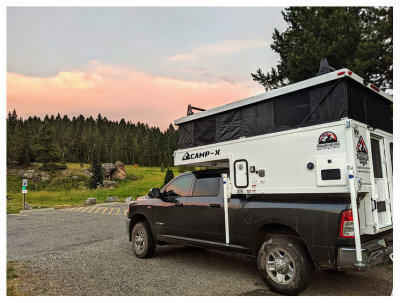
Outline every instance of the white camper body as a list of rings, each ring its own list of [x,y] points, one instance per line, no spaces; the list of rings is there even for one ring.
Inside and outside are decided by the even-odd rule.
[[[231,184],[230,189],[232,194],[350,194],[350,184],[349,171],[354,169],[355,188],[359,202],[360,234],[374,234],[392,226],[392,153],[393,135],[377,130],[369,130],[367,126],[354,120],[346,119],[340,121],[247,138],[180,150],[174,153],[175,165],[181,165],[211,167],[229,167]]]

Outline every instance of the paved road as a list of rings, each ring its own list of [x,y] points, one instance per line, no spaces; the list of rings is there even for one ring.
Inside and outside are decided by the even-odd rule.
[[[168,246],[158,247],[154,257],[146,260],[137,259],[132,252],[125,231],[125,204],[104,204],[100,206],[68,209],[7,216],[7,259],[17,261],[24,266],[23,274],[18,289],[21,293],[29,295],[274,295],[262,282],[258,274],[255,262],[250,259],[217,252],[179,246]],[[392,287],[392,268],[383,266],[365,273],[330,274],[316,271],[314,282],[302,295],[390,295]]]

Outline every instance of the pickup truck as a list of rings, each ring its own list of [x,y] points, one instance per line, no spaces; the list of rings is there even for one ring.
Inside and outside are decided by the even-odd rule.
[[[317,196],[295,194],[289,195],[232,195],[229,200],[229,245],[225,241],[225,226],[223,184],[221,174],[227,174],[229,170],[219,169],[210,169],[183,173],[173,179],[161,189],[152,188],[147,196],[139,198],[128,205],[126,228],[135,255],[139,258],[150,258],[155,253],[156,245],[173,244],[180,244],[250,256],[257,260],[257,266],[262,279],[271,290],[281,294],[294,295],[306,289],[312,280],[312,274],[314,270],[346,271],[364,269],[377,264],[387,262],[393,250],[393,231],[388,230],[375,235],[361,235],[363,267],[355,266],[356,258],[350,197],[345,195],[322,194]]]

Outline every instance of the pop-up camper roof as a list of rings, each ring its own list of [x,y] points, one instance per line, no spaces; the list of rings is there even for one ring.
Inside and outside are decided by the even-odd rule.
[[[205,111],[186,116],[175,121],[175,124],[179,126],[179,149],[194,147],[237,139],[243,137],[250,137],[290,129],[336,121],[346,117],[393,134],[393,117],[392,97],[384,93],[372,84],[364,83],[363,79],[347,69],[341,69],[245,99]]]

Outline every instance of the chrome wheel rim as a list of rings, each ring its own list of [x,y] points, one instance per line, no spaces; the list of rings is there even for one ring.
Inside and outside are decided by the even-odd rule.
[[[270,251],[266,259],[266,270],[270,278],[277,283],[282,284],[288,284],[295,278],[296,270],[293,259],[287,251],[283,249],[275,249]]]
[[[145,239],[146,239],[145,233],[143,228],[139,228],[135,233],[134,238],[134,242],[135,252],[139,254],[141,254],[144,252],[146,247],[146,243]]]

